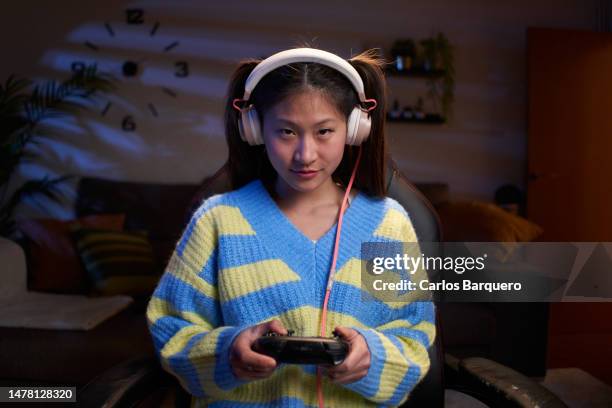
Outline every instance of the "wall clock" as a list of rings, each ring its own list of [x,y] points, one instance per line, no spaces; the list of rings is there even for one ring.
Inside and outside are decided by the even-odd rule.
[[[179,39],[169,39],[166,35],[161,38],[162,24],[158,21],[147,22],[143,8],[129,8],[124,10],[123,22],[107,22],[100,23],[98,34],[83,42],[83,46],[87,48],[92,58],[72,61],[70,68],[72,72],[77,72],[92,64],[96,64],[99,70],[111,74],[117,81],[117,89],[141,86],[146,82],[146,89],[138,92],[139,96],[130,103],[117,103],[117,99],[109,98],[102,103],[99,114],[126,132],[133,132],[139,127],[138,120],[144,118],[158,118],[163,113],[159,105],[177,98],[179,93],[175,81],[181,81],[190,76],[190,63],[177,55],[176,51],[180,44]],[[151,87],[151,81],[143,81],[143,77],[147,69],[154,70],[158,77],[163,74],[162,85],[155,84]],[[131,99],[126,95],[130,92],[124,92],[121,96],[125,99]],[[126,44],[138,44],[139,45],[126,48]],[[132,107],[126,112],[126,104]],[[135,109],[139,112],[138,116],[134,114]]]

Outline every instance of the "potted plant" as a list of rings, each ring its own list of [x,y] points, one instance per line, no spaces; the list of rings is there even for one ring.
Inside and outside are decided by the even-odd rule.
[[[437,110],[440,102],[443,116],[447,119],[451,114],[451,106],[454,99],[455,72],[454,67],[454,50],[447,37],[442,33],[438,33],[435,37],[427,38],[420,41],[422,52],[421,56],[423,69],[426,71],[439,71],[442,73],[440,78],[430,77],[427,82],[430,96],[433,100]]]
[[[9,184],[20,163],[25,159],[34,157],[34,153],[28,150],[29,146],[52,134],[44,125],[45,119],[61,117],[70,114],[83,107],[83,102],[93,97],[95,92],[113,89],[112,77],[98,72],[96,66],[92,65],[73,73],[70,78],[62,82],[51,80],[36,84],[29,79],[17,78],[12,74],[0,88],[0,236],[11,237],[14,233],[15,228],[13,216],[16,207],[25,197],[42,194],[54,200],[59,199],[57,185],[67,179],[67,176],[52,178],[46,176],[39,179],[26,181],[9,194]]]

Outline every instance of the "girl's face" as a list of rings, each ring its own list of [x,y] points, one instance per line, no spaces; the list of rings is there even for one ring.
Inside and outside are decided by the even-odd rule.
[[[307,192],[316,190],[322,185],[331,181],[331,176],[341,162],[346,141],[347,126],[345,117],[322,92],[314,90],[306,90],[284,99],[266,112],[263,118],[263,136],[269,160],[280,177],[277,182],[286,191],[293,191]]]

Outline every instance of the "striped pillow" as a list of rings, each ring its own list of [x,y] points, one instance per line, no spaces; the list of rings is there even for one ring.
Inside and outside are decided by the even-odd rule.
[[[96,293],[103,295],[123,294],[134,295],[150,294],[157,284],[161,273],[156,266],[154,254],[146,232],[136,232],[114,231],[90,228],[76,227],[72,232],[78,254]]]

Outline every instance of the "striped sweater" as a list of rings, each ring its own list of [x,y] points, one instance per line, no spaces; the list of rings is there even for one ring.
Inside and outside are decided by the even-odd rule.
[[[317,407],[315,365],[280,364],[269,378],[253,381],[238,379],[231,370],[229,355],[231,343],[243,329],[276,318],[300,336],[317,336],[337,225],[315,242],[298,230],[278,207],[260,180],[255,180],[237,190],[208,198],[198,208],[179,240],[163,275],[148,304],[147,319],[155,347],[164,369],[173,374],[193,397],[191,406],[230,407]],[[415,242],[417,238],[407,213],[398,202],[390,198],[376,199],[359,192],[345,212],[334,285],[329,301],[326,333],[331,333],[336,326],[346,326],[357,330],[365,339],[371,355],[371,363],[366,376],[351,384],[336,384],[323,377],[325,403],[327,407],[396,406],[405,401],[409,393],[428,371],[430,364],[427,351],[435,338],[434,305],[430,302],[403,303],[361,300],[361,242]]]

